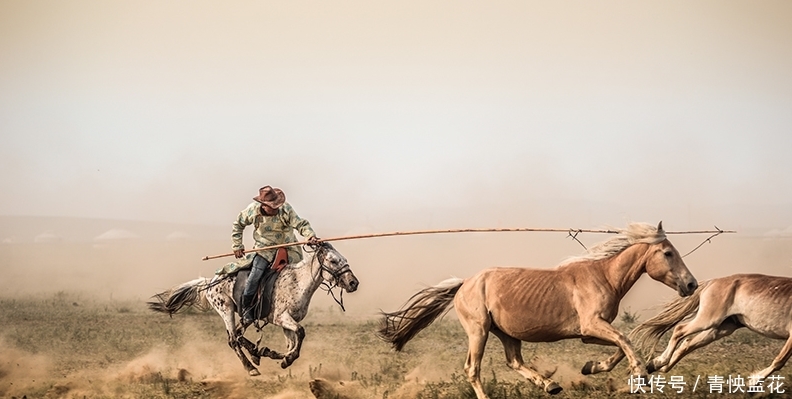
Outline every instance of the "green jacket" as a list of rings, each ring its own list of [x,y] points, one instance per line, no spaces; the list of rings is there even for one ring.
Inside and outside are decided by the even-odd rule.
[[[215,274],[219,275],[230,274],[242,269],[249,268],[252,264],[254,253],[247,253],[244,257],[235,260],[226,264],[222,267],[216,270]]]
[[[299,217],[289,203],[285,203],[278,209],[278,213],[272,217],[261,214],[260,204],[254,201],[240,212],[232,227],[232,250],[243,249],[243,230],[250,225],[254,226],[253,234],[254,244],[253,249],[275,245],[296,242],[295,230],[306,239],[316,236],[309,222]],[[297,263],[303,259],[302,249],[298,246],[291,246],[287,248],[288,264]],[[271,264],[274,258],[276,249],[256,252]]]

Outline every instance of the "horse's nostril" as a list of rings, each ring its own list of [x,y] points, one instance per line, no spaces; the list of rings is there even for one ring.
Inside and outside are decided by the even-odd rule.
[[[698,286],[697,284],[698,283],[694,281],[689,283],[688,282],[687,289],[692,292],[696,290]]]

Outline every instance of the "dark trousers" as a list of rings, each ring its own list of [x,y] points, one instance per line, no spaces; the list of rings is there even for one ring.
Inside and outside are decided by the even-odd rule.
[[[251,271],[246,282],[245,288],[243,292],[243,296],[248,297],[254,296],[261,280],[265,273],[271,266],[269,262],[260,255],[256,254],[253,259]]]

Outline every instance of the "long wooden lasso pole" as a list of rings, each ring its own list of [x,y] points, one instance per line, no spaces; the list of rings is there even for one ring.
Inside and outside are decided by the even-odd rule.
[[[602,229],[567,229],[545,228],[469,228],[467,229],[423,230],[400,232],[381,233],[324,238],[319,240],[323,242],[370,238],[381,237],[431,234],[448,233],[487,232],[565,232],[570,234],[587,233],[597,233],[618,234],[620,230]],[[709,234],[736,233],[736,231],[730,230],[722,230],[716,227],[717,230],[677,231],[666,231],[665,234]],[[303,241],[274,245],[242,251],[248,253],[300,245],[308,244],[308,241]],[[233,256],[234,252],[210,256],[206,256],[201,260],[207,260]]]

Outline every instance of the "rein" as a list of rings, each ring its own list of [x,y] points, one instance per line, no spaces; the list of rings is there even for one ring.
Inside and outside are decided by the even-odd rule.
[[[340,270],[334,270],[328,267],[320,260],[319,261],[318,276],[321,276],[322,271],[325,271],[330,274],[333,279],[333,283],[331,284],[322,277],[321,288],[332,296],[333,300],[339,305],[341,309],[345,312],[345,307],[343,303],[343,294],[344,290],[338,286],[338,279],[346,273],[351,273],[351,269],[348,263],[342,266]],[[335,288],[340,288],[340,293],[337,299],[333,290]],[[316,249],[304,247],[307,252],[318,252]],[[317,256],[318,254],[313,255]]]
[[[351,271],[349,265],[347,264],[342,267],[341,271],[337,272],[330,269],[324,265],[320,263],[321,269],[326,271],[332,275],[334,282],[332,285],[326,281],[322,281],[322,289],[332,296],[333,300],[341,307],[342,311],[346,311],[343,302],[343,288],[340,288],[337,283],[339,278],[344,274]],[[339,296],[337,299],[333,291],[334,288],[339,288]]]

